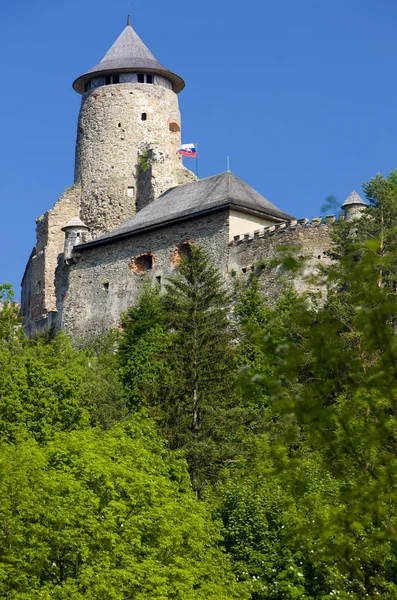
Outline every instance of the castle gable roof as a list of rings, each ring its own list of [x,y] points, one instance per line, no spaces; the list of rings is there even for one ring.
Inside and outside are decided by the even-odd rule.
[[[79,250],[86,247],[114,241],[152,229],[166,226],[170,224],[227,208],[232,208],[239,211],[257,215],[275,222],[290,221],[293,217],[283,212],[243,181],[231,172],[226,172],[218,175],[213,176],[191,183],[175,187],[168,190],[114,230],[105,234],[86,244],[79,246]]]
[[[73,86],[76,91],[83,94],[86,81],[92,78],[92,75],[126,72],[134,72],[141,71],[160,74],[168,79],[172,82],[174,91],[177,93],[183,89],[185,85],[183,79],[178,76],[159,63],[131,26],[129,24],[123,31],[103,58],[99,63],[86,73],[75,80]]]

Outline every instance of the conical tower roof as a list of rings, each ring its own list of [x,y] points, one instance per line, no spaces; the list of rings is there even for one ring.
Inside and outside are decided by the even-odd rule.
[[[76,79],[73,84],[73,88],[79,93],[83,94],[85,90],[85,83],[92,78],[95,74],[102,75],[125,72],[135,72],[140,71],[162,75],[172,82],[173,89],[176,94],[184,88],[185,84],[182,78],[175,74],[159,63],[131,26],[128,18],[128,24],[101,61],[89,71]]]
[[[367,206],[366,202],[362,199],[356,191],[353,191],[348,197],[343,204],[342,207],[343,208],[350,206],[355,205]]]
[[[65,226],[60,229],[63,231],[67,230],[66,229],[75,227],[84,228],[88,229],[88,226],[78,217],[73,217]]]

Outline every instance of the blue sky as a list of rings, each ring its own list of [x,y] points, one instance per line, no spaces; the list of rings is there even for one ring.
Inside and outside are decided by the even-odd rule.
[[[2,0],[0,31],[2,90],[0,97],[2,234],[0,240],[0,282],[11,281],[17,294],[24,268],[35,241],[35,219],[51,207],[59,195],[73,183],[75,131],[81,97],[70,88],[74,79],[99,61],[125,26],[130,3],[132,25],[159,61],[185,79],[187,88],[179,95],[182,118],[183,143],[200,142],[200,177],[225,171],[227,154],[231,160],[231,170],[286,212],[304,218],[318,215],[326,197],[333,194],[341,203],[354,188],[361,193],[361,185],[378,172],[386,174],[396,166],[397,116],[396,40],[397,4],[394,0],[247,0],[233,3],[229,0],[205,0],[174,3],[152,0],[149,4],[115,0],[26,1]],[[194,160],[185,159],[185,164],[193,169]]]

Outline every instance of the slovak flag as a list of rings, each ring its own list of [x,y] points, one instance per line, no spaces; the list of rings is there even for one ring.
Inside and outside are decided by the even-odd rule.
[[[197,149],[195,145],[196,144],[183,144],[178,148],[177,152],[181,155],[191,157],[197,157]]]

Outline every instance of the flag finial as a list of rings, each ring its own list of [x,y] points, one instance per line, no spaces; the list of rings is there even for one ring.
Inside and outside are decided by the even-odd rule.
[[[128,15],[127,18],[127,26],[131,26],[131,22],[130,15]]]

